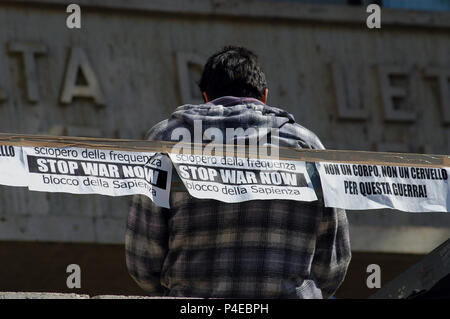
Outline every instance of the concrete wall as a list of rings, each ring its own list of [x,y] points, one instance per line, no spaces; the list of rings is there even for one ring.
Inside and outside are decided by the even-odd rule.
[[[82,10],[82,29],[66,28],[66,5],[73,1],[53,0],[39,1],[9,0],[0,2],[0,132],[141,139],[150,127],[168,116],[177,105],[200,100],[194,81],[198,77],[206,57],[226,44],[244,45],[258,53],[269,82],[269,104],[292,112],[299,123],[315,131],[328,148],[446,154],[450,151],[450,88],[450,12],[413,12],[383,9],[381,30],[368,30],[365,25],[365,7],[319,6],[278,2],[197,0],[180,1],[77,1]],[[18,188],[0,187],[0,239],[104,243],[122,243],[129,197],[113,198],[100,196],[39,193]],[[410,214],[391,211],[349,212],[354,251],[372,251],[426,253],[450,236],[450,219],[448,214]],[[75,87],[86,84],[92,89],[87,94]],[[75,77],[79,65],[84,76]]]

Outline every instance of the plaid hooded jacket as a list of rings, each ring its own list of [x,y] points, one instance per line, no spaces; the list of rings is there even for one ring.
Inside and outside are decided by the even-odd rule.
[[[287,200],[257,200],[238,203],[224,203],[219,201],[192,198],[188,193],[172,192],[170,199],[170,209],[158,207],[148,197],[136,195],[129,210],[125,244],[127,269],[134,280],[151,295],[217,298],[325,298],[332,296],[344,279],[351,256],[347,218],[344,210],[324,207],[318,174],[313,163],[307,163],[308,171],[319,199],[314,202],[302,202]],[[224,97],[202,105],[185,105],[180,107],[166,120],[159,123],[149,131],[148,138],[155,140],[171,140],[171,132],[178,127],[184,127],[192,131],[194,120],[201,120],[204,131],[209,127],[227,128],[270,127],[279,128],[278,145],[303,148],[324,149],[315,134],[296,123],[292,115],[280,109],[268,106],[255,99],[247,98]]]

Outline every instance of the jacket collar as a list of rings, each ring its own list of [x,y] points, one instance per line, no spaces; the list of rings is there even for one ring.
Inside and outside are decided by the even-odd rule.
[[[224,97],[221,97],[208,102],[210,104],[228,106],[236,105],[241,104],[247,104],[251,103],[256,104],[265,105],[264,103],[259,100],[255,98],[247,97],[222,96]]]

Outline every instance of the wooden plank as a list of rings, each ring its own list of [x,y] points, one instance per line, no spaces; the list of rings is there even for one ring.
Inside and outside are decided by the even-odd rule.
[[[430,289],[440,280],[449,274],[450,270],[450,239],[449,239],[436,248],[417,263],[413,265],[391,281],[386,284],[384,284],[382,288],[368,298],[370,299],[403,299],[408,297],[415,291],[417,292]]]
[[[442,167],[450,167],[450,156],[446,155],[415,154],[407,153],[372,152],[364,151],[336,150],[322,150],[298,149],[279,147],[279,160],[293,160],[311,162],[332,162],[362,164],[380,165],[403,166]],[[0,144],[8,145],[23,146],[64,147],[74,147],[130,151],[157,152],[168,153],[177,142],[116,139],[111,139],[76,137],[14,134],[0,133]],[[192,146],[192,154],[201,154],[201,149],[205,145],[192,143],[183,145],[188,146]],[[259,154],[251,153],[248,148],[246,156],[250,156],[270,159],[270,156],[259,156]],[[236,152],[243,152],[242,147],[236,147]]]

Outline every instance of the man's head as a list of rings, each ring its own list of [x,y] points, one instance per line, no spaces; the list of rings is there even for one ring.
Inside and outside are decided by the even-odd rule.
[[[252,97],[260,100],[266,103],[268,91],[265,76],[259,65],[256,54],[243,47],[231,46],[227,46],[220,51],[212,55],[208,60],[204,68],[202,76],[199,82],[200,89],[206,102],[223,96]]]

